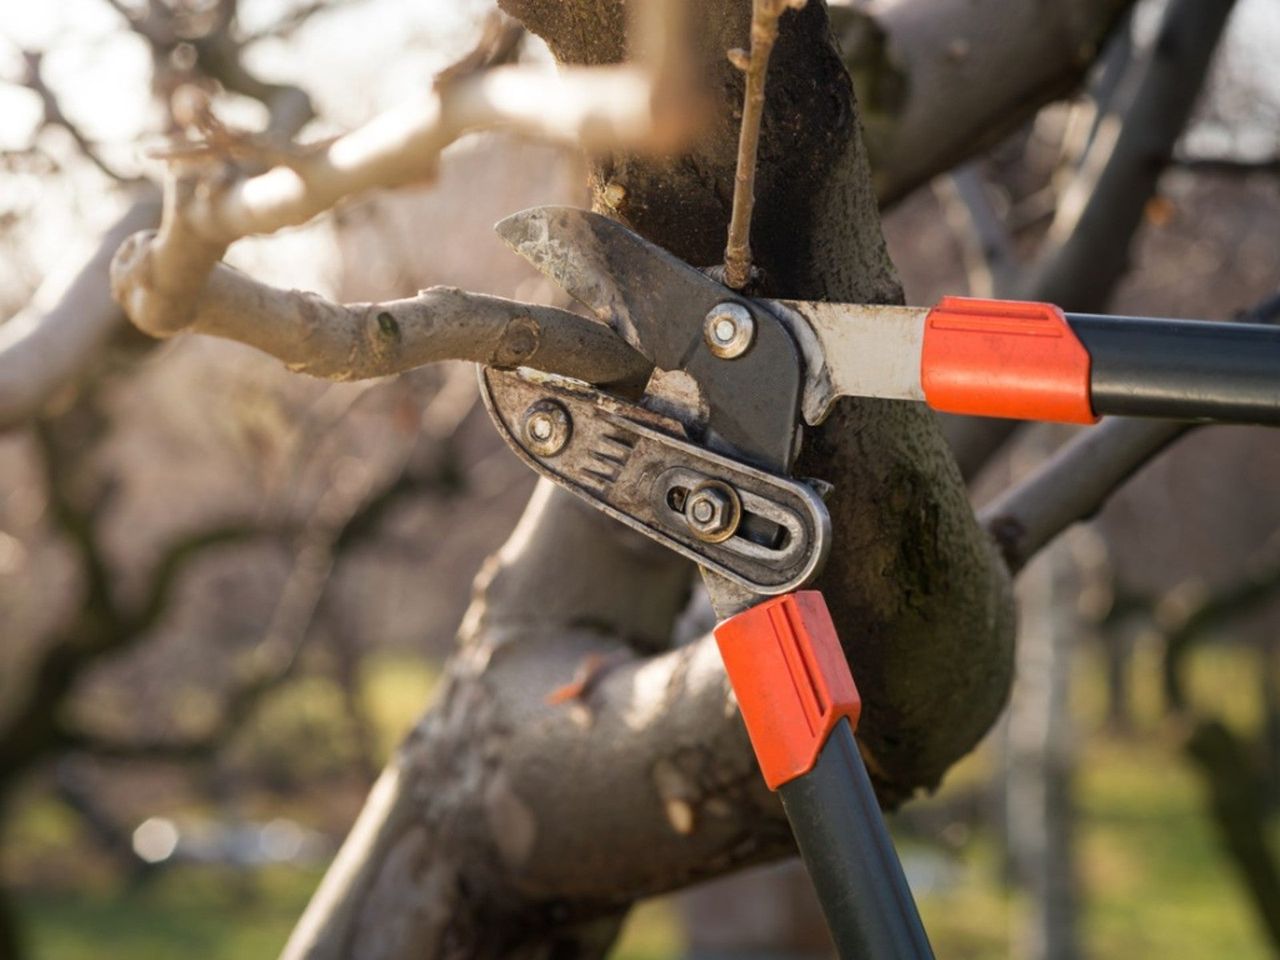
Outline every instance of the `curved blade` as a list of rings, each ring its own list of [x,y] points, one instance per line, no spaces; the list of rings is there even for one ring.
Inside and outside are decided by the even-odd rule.
[[[499,222],[494,229],[508,245],[595,314],[662,370],[684,369],[690,353],[702,339],[701,319],[712,306],[726,299],[736,299],[733,293],[677,258],[613,220],[586,210],[561,206],[543,206],[522,211]]]
[[[613,329],[660,370],[685,372],[697,383],[708,412],[702,443],[776,471],[785,472],[793,456],[802,369],[795,344],[776,316],[758,302],[735,293],[615,221],[589,211],[568,207],[550,206],[525,210],[499,222],[495,229],[510,246]],[[738,303],[752,314],[756,330],[750,349],[733,361],[715,358],[703,340],[704,319],[714,307],[727,301]],[[700,430],[701,424],[687,423],[687,427]]]

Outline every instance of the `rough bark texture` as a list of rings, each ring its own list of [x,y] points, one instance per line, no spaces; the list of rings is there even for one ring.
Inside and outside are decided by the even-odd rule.
[[[861,734],[882,797],[896,802],[919,786],[929,786],[984,733],[1003,703],[1009,679],[1011,647],[1006,587],[977,535],[954,468],[927,411],[906,404],[843,401],[823,428],[809,435],[797,472],[837,484],[830,506],[838,543],[821,583],[865,694]],[[831,41],[823,7],[813,2],[800,13],[785,16],[771,64],[756,186],[758,196],[751,241],[764,292],[780,297],[900,304],[903,295],[885,247],[848,75]],[[597,162],[591,172],[597,205],[689,262],[704,265],[719,263],[732,199],[741,80],[722,52],[744,43],[749,21],[749,3],[711,3],[692,28],[720,104],[695,152],[676,160],[624,157]],[[621,32],[623,5],[506,0],[505,7],[547,40],[558,58],[575,62],[622,54],[622,43],[601,45],[603,24]],[[921,674],[922,646],[937,656],[948,683]],[[575,27],[573,13],[584,5],[604,19],[583,32]],[[990,645],[981,653],[969,645],[979,637]]]
[[[763,789],[711,638],[665,650],[689,590],[689,567],[561,494],[542,487],[509,541],[482,577],[439,699],[392,764],[291,942],[289,957],[590,956],[602,954],[632,900],[789,853],[790,837],[776,800]],[[865,697],[862,740],[883,800],[893,803],[938,780],[948,765],[972,747],[1003,706],[1010,679],[1012,620],[1006,570],[973,519],[959,476],[931,415],[912,404],[846,403],[806,443],[799,471],[837,484],[830,504],[838,542],[822,583]],[[895,302],[902,296],[884,245],[849,81],[830,38],[824,5],[785,16],[770,75],[752,243],[767,293],[796,297]],[[591,168],[597,205],[694,264],[715,264],[722,250],[731,200],[741,79],[723,53],[745,43],[750,4],[744,0],[691,4],[692,27],[714,96],[709,128],[690,155],[674,160],[613,156]],[[560,60],[598,64],[624,53],[624,7],[613,0],[506,0],[504,6],[546,39]],[[546,696],[579,674],[582,691],[571,703],[549,705]]]

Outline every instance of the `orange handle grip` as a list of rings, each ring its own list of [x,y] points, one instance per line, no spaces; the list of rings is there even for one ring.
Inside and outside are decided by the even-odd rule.
[[[1059,308],[1053,304],[946,297],[927,315],[921,359],[921,382],[927,403],[936,410],[958,414],[1077,423],[1094,423],[1098,419],[1092,407],[1090,381],[1091,356]]]
[[[824,600],[819,591],[804,591],[775,597],[721,623],[715,630],[715,636],[767,786],[775,790],[812,769],[830,732],[843,717],[855,729],[862,704]]]

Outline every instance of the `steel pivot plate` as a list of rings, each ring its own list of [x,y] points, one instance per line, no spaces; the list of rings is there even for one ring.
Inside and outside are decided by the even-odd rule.
[[[505,440],[528,466],[607,514],[753,593],[769,595],[789,592],[803,585],[821,567],[830,544],[830,519],[823,502],[808,485],[720,455],[688,441],[679,422],[574,381],[528,371],[481,370],[483,401]],[[700,493],[704,516],[693,509]]]

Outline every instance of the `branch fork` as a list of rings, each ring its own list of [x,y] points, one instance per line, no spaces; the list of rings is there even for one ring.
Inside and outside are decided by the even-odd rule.
[[[690,133],[693,98],[676,94],[688,72],[673,51],[679,48],[669,35],[673,1],[646,4],[646,17],[655,21],[645,33],[656,63],[641,60],[614,66],[567,68],[553,74],[522,66],[493,65],[508,58],[514,48],[510,29],[490,29],[477,50],[443,73],[427,96],[381,115],[355,131],[312,149],[286,150],[221,126],[206,105],[197,105],[191,115],[204,140],[169,151],[173,161],[166,185],[160,229],[135,235],[121,247],[110,269],[113,295],[139,329],[160,338],[197,326],[215,267],[235,240],[302,224],[351,195],[376,188],[393,188],[431,178],[442,150],[467,132],[498,127],[591,150],[669,150]],[[343,379],[354,374],[329,357],[315,357],[313,365]],[[245,158],[275,163],[267,171],[249,175],[242,164]],[[260,310],[280,299],[266,294],[257,300]],[[259,323],[280,326],[279,320],[258,315]]]

